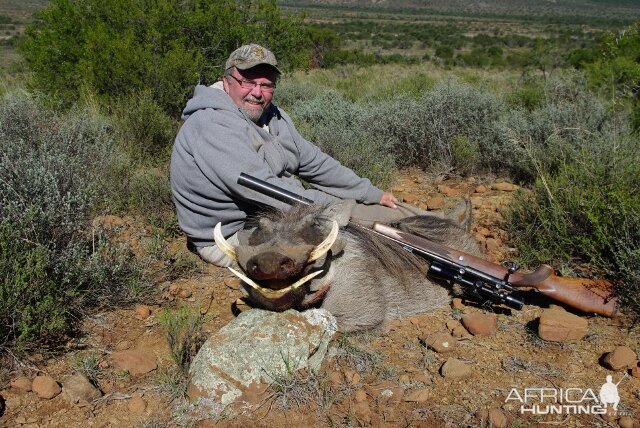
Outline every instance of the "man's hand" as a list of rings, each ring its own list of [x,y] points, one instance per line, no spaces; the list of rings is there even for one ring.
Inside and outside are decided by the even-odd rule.
[[[379,203],[381,205],[386,206],[392,208],[397,208],[396,204],[398,201],[394,195],[390,192],[385,192],[382,197]]]

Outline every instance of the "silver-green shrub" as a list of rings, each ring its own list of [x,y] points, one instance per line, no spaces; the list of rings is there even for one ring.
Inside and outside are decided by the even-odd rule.
[[[327,90],[311,99],[294,104],[292,114],[300,132],[307,138],[315,143],[323,150],[359,174],[368,178],[375,184],[384,187],[390,183],[395,167],[394,155],[392,151],[392,145],[381,136],[373,133],[367,121],[367,108],[346,100],[338,93],[331,90]]]
[[[24,94],[10,93],[0,101],[0,345],[53,339],[71,329],[70,321],[94,305],[113,305],[130,300],[142,291],[143,283],[139,269],[125,248],[115,248],[101,230],[91,228],[92,209],[103,194],[104,186],[114,186],[108,174],[114,151],[114,132],[109,123],[80,110],[60,116],[43,109],[37,100]]]
[[[399,97],[386,103],[379,102],[372,110],[372,115],[368,121],[372,132],[393,143],[396,160],[403,166],[416,166],[434,172],[449,171],[454,169],[459,173],[470,173],[482,167],[481,162],[485,160],[481,155],[487,142],[495,140],[495,123],[505,110],[504,103],[488,91],[452,80],[448,80],[437,85],[417,98]]]

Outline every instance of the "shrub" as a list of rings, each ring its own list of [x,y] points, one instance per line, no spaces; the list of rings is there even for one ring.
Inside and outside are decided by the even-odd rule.
[[[621,137],[606,140],[596,137],[589,137],[575,153],[572,161],[561,164],[553,174],[541,171],[532,193],[521,193],[508,216],[508,227],[519,250],[521,260],[526,263],[563,263],[568,265],[576,259],[589,262],[603,269],[616,279],[622,280],[618,290],[624,303],[640,315],[639,286],[637,280],[640,275],[640,266],[638,262],[640,243],[640,194],[636,181],[640,174],[640,140],[636,137]]]
[[[0,345],[11,343],[25,344],[32,341],[47,340],[52,342],[72,327],[71,321],[93,306],[110,306],[132,301],[144,291],[145,284],[140,270],[126,249],[114,247],[102,230],[92,229],[90,216],[96,200],[101,197],[106,178],[103,174],[110,164],[113,151],[113,129],[104,121],[79,111],[61,117],[44,110],[37,101],[26,96],[12,93],[0,101],[0,263]]]
[[[114,102],[112,118],[118,130],[120,143],[130,157],[138,162],[148,164],[157,160],[164,161],[169,158],[171,147],[177,133],[178,123],[167,114],[153,98],[153,94],[148,89],[128,95],[123,95]]]
[[[21,49],[32,70],[35,87],[69,107],[85,90],[107,100],[146,90],[151,92],[153,100],[168,114],[177,116],[197,81],[214,82],[222,73],[222,67],[231,51],[246,42],[253,41],[271,47],[285,70],[301,59],[300,51],[306,52],[307,35],[298,16],[282,17],[273,0],[249,0],[241,2],[221,0],[209,0],[194,2],[127,0],[52,0],[47,9],[40,11],[36,23],[28,28]]]
[[[636,22],[618,33],[608,32],[604,34],[600,42],[599,50],[600,54],[589,63],[582,63],[586,70],[588,78],[592,85],[602,89],[607,95],[612,94],[615,102],[628,102],[633,110],[632,119],[632,125],[635,130],[640,129],[640,102],[638,98],[638,92],[640,88],[640,22]]]
[[[480,168],[485,159],[472,151],[483,152],[487,141],[494,141],[494,124],[500,116],[504,108],[500,100],[485,91],[454,81],[448,81],[437,85],[417,98],[407,97],[397,97],[393,100],[373,107],[367,121],[371,129],[371,134],[391,143],[398,163],[402,166],[416,166],[434,172],[449,171],[456,168],[459,173],[472,172]]]
[[[391,146],[382,138],[371,133],[364,108],[348,101],[334,91],[329,90],[304,103],[299,103],[294,106],[292,113],[301,133],[316,144],[323,150],[360,175],[368,178],[375,184],[384,188],[390,184],[392,175],[395,170],[394,156],[391,152]]]
[[[595,94],[587,89],[586,83],[580,74],[570,75],[564,77],[548,79],[541,88],[544,92],[544,103],[531,110],[512,110],[509,114],[503,115],[496,125],[498,138],[485,148],[490,157],[496,159],[503,168],[510,172],[511,176],[521,181],[530,182],[535,181],[536,171],[533,159],[539,163],[538,167],[545,172],[554,172],[565,163],[570,162],[581,148],[595,138],[614,138],[619,134],[628,131],[625,117],[613,111]]]
[[[181,371],[183,375],[187,374],[191,362],[204,341],[202,329],[203,328],[204,316],[200,314],[197,309],[185,306],[182,306],[173,311],[168,309],[163,310],[160,318],[160,322],[167,331],[167,337],[171,356],[177,368]]]

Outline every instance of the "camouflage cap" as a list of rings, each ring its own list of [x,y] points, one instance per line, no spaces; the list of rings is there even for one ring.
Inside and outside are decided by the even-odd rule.
[[[246,70],[251,68],[260,64],[266,64],[272,66],[279,74],[281,73],[277,66],[277,62],[274,54],[269,50],[257,44],[248,44],[242,46],[230,54],[225,66],[225,71],[234,66],[241,70]]]

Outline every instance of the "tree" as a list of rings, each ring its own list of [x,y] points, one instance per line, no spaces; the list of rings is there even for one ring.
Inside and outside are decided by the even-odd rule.
[[[247,42],[261,43],[272,49],[285,69],[299,65],[300,59],[307,50],[308,41],[301,16],[282,17],[273,0],[51,0],[49,7],[38,13],[36,23],[28,28],[21,50],[33,73],[32,86],[50,96],[63,106],[69,106],[85,92],[94,94],[108,103],[127,95],[150,91],[154,100],[169,114],[177,115],[197,82],[212,82],[221,75],[224,62],[232,50]]]

